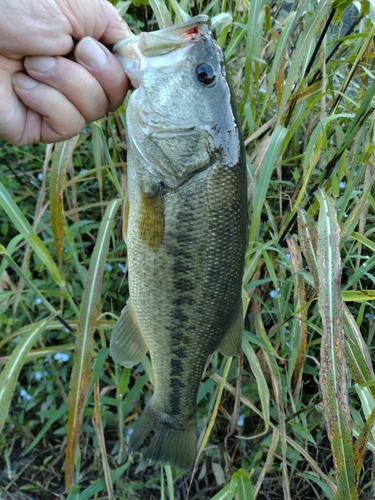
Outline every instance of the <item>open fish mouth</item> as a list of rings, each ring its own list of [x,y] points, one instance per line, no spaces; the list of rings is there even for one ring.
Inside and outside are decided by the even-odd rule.
[[[177,26],[171,26],[155,32],[143,32],[136,36],[131,37],[116,43],[113,48],[113,52],[120,61],[125,71],[129,78],[134,89],[138,88],[142,80],[143,72],[146,67],[153,67],[166,73],[175,71],[179,69],[180,65],[184,63],[194,43],[202,38],[209,33],[210,21],[209,17],[204,15],[199,15]],[[164,56],[168,54],[168,59]]]

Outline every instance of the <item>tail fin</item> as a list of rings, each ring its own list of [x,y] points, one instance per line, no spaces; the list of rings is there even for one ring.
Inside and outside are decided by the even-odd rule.
[[[164,418],[162,413],[155,410],[152,406],[152,400],[150,402],[139,419],[135,430],[131,436],[129,446],[131,454],[138,449],[146,438],[150,431],[154,430],[155,434],[151,443],[145,453],[144,458],[146,462],[156,462],[185,470],[190,469],[193,465],[196,457],[197,449],[197,436],[196,421],[186,423],[185,428],[181,429],[176,428]]]

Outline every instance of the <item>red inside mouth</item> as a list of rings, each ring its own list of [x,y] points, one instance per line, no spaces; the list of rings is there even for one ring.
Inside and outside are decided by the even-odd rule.
[[[199,31],[198,27],[195,27],[190,30],[187,31],[187,35],[190,35],[192,41],[199,37],[200,34]]]

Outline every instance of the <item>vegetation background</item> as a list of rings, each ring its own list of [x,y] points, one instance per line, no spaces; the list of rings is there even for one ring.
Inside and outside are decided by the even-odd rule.
[[[216,499],[373,499],[375,495],[375,431],[371,428],[375,417],[375,378],[372,365],[375,324],[374,159],[374,65],[375,5],[373,1],[201,0],[138,0],[113,2],[135,33],[180,21],[201,12],[212,17],[212,31],[224,51],[235,91],[246,145],[249,186],[249,241],[243,285],[244,319],[243,352],[237,360],[214,353],[208,364],[198,397],[200,451],[195,470],[185,474],[172,468],[146,466],[139,455],[127,457],[127,442],[134,423],[152,392],[152,369],[148,360],[131,370],[116,366],[108,355],[108,345],[114,323],[127,298],[126,247],[122,237],[121,207],[126,168],[125,102],[118,111],[88,126],[79,136],[62,144],[13,147],[2,142],[0,152],[0,365],[0,499]]]

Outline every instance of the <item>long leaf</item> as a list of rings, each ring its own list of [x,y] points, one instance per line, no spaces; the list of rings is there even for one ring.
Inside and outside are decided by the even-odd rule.
[[[306,61],[307,49],[314,39],[317,30],[327,14],[330,8],[330,2],[325,1],[323,2],[319,2],[313,14],[306,24],[307,24],[301,36],[299,37],[293,59],[285,83],[279,108],[279,114],[281,115],[284,111],[285,106],[290,97],[297,82],[302,79],[303,71],[301,71],[304,60]],[[297,13],[296,18],[304,7],[300,1],[299,10]]]
[[[370,435],[373,425],[375,421],[375,407],[371,413],[368,417],[362,431],[355,444],[354,450],[355,456],[356,474],[357,478],[359,478],[363,462],[364,456],[366,449],[366,445]]]
[[[319,291],[318,264],[316,255],[317,243],[317,232],[313,218],[304,210],[297,207],[298,217],[298,231],[301,244],[301,248],[308,264],[309,269],[313,277],[316,291]]]
[[[103,477],[93,483],[89,486],[81,493],[79,495],[79,500],[88,500],[94,498],[95,494],[101,491],[105,488],[105,481]],[[111,472],[111,479],[113,483],[117,481],[124,473],[131,464],[131,460],[129,460],[117,469]]]
[[[91,372],[93,337],[98,302],[100,297],[100,293],[105,261],[107,256],[114,218],[122,200],[113,200],[108,206],[104,215],[99,231],[96,244],[93,253],[84,289],[79,320],[79,330],[76,337],[73,368],[70,384],[67,431],[66,466],[66,486],[69,491],[72,486],[75,458],[83,415],[84,404],[89,387]]]
[[[30,245],[42,261],[47,268],[57,285],[64,287],[65,285],[65,281],[63,277],[42,240],[35,233],[33,229],[20,209],[9,194],[4,186],[0,181],[0,204],[3,208],[19,232],[24,235],[25,239]]]
[[[35,437],[28,447],[23,451],[22,456],[27,455],[40,441],[54,423],[59,419],[66,415],[67,409],[67,404],[63,403],[58,410],[55,410],[52,415]]]
[[[264,417],[265,430],[268,430],[269,426],[270,418],[270,395],[268,386],[264,374],[254,350],[251,345],[249,341],[244,337],[242,341],[242,349],[246,356],[250,367],[255,377],[257,384],[259,397],[261,402],[262,410]]]
[[[325,417],[336,469],[338,489],[334,499],[339,500],[353,500],[358,499],[358,492],[355,475],[353,446],[351,430],[352,424],[349,410],[345,354],[343,331],[343,304],[341,296],[341,262],[339,250],[340,234],[334,202],[325,192],[319,189],[316,195],[320,204],[320,210],[318,226],[318,257],[319,293],[318,297],[319,309],[323,325],[323,332],[321,344],[321,358],[320,377]]]
[[[63,191],[65,182],[66,172],[79,136],[73,138],[55,145],[50,174],[50,205],[51,225],[58,261],[60,262],[62,257],[64,233],[64,216]]]
[[[0,432],[2,430],[9,408],[18,379],[21,370],[25,362],[27,355],[35,343],[47,326],[55,317],[55,315],[51,315],[51,316],[29,326],[28,331],[15,348],[7,363],[1,372],[0,377]]]
[[[170,14],[165,4],[164,0],[149,0],[150,5],[154,13],[160,29],[167,27],[172,25],[172,22]]]
[[[254,500],[254,495],[253,491],[252,486],[249,479],[249,474],[245,470],[241,468],[241,469],[234,473],[233,478],[235,478],[237,483],[237,490],[238,500]]]
[[[259,232],[261,213],[264,203],[272,173],[277,162],[277,158],[280,152],[281,145],[287,131],[283,126],[277,127],[272,136],[265,155],[264,158],[262,168],[258,182],[252,198],[252,204],[253,208],[249,236],[250,248],[254,245],[257,240]]]
[[[32,280],[26,275],[7,252],[5,248],[0,244],[0,254],[8,263],[17,274],[21,277],[34,293],[41,301],[46,308],[55,316],[59,313],[55,309],[47,300],[44,296],[34,284]]]

